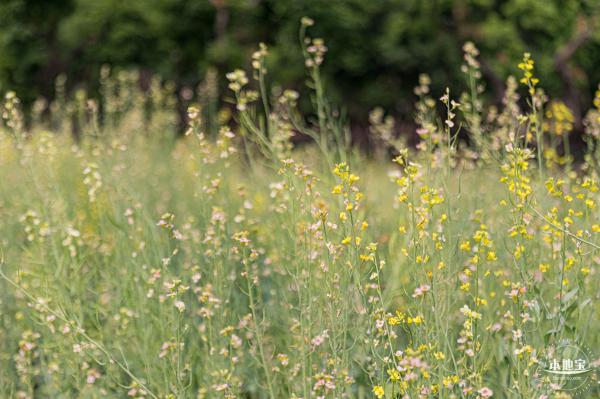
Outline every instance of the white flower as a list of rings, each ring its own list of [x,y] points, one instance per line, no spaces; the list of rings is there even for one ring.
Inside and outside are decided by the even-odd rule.
[[[176,300],[174,304],[175,306],[181,314],[184,310],[185,310],[186,306],[184,302],[179,300]]]

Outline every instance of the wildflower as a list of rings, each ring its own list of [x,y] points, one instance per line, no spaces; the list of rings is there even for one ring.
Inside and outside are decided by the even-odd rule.
[[[370,253],[368,254],[362,254],[360,255],[360,259],[363,261],[373,261],[375,259],[374,254]]]
[[[174,302],[174,304],[178,311],[181,313],[185,310],[186,306],[184,302],[179,300],[178,300]]]
[[[306,48],[306,52],[312,57],[306,60],[306,66],[311,67],[320,66],[323,62],[325,54],[328,50],[324,43],[324,40],[320,38],[312,39],[312,43]]]
[[[561,101],[552,101],[549,105],[545,115],[547,119],[543,126],[544,131],[557,136],[561,136],[569,134],[573,130],[574,118],[573,114],[566,104]]]
[[[93,368],[88,371],[86,381],[87,384],[93,384],[97,379],[101,377],[101,374],[95,369]]]
[[[175,216],[173,214],[169,213],[164,213],[157,224],[157,226],[170,230],[174,229],[173,221]]]
[[[325,339],[329,337],[328,335],[328,331],[326,330],[323,331],[323,332],[315,337],[311,340],[311,344],[316,347],[320,346],[325,340]]]
[[[460,245],[460,249],[463,251],[468,252],[472,251],[471,250],[470,242],[469,241],[465,241]]]
[[[418,315],[414,317],[408,317],[407,319],[407,323],[409,324],[413,324],[418,325],[422,323],[423,321],[423,320],[422,316]]]
[[[481,314],[477,312],[473,311],[466,305],[464,305],[460,310],[463,315],[470,319],[481,319]]]
[[[416,298],[425,295],[431,288],[431,286],[427,284],[424,284],[420,286],[416,288],[415,288],[414,292],[412,295],[413,298]]]
[[[247,246],[251,243],[248,237],[249,233],[248,231],[241,231],[239,232],[238,232],[233,235],[233,239],[238,242],[243,246]]]
[[[388,369],[387,372],[391,381],[394,382],[396,382],[400,380],[401,379],[401,375],[399,371],[395,369]]]
[[[523,358],[523,354],[530,354],[533,352],[533,348],[529,345],[525,345],[525,346],[518,348],[514,350],[514,354],[519,358]]]
[[[535,78],[533,73],[534,67],[534,61],[531,57],[530,53],[525,53],[523,57],[523,61],[518,64],[518,68],[523,71],[523,77],[519,82],[529,87],[529,93],[533,96],[535,92],[535,86],[539,83],[539,79]]]
[[[283,366],[287,366],[289,363],[289,359],[288,355],[279,353],[281,354],[279,354],[277,355],[277,359],[280,363]]]
[[[229,88],[236,93],[239,93],[241,90],[248,82],[245,71],[237,69],[232,72],[226,74],[226,78],[230,81]]]
[[[453,376],[448,376],[443,378],[442,383],[446,388],[451,388],[459,382],[460,378],[456,375],[451,375]]]
[[[97,164],[93,162],[87,162],[83,170],[84,179],[83,180],[84,185],[86,185],[88,189],[88,197],[90,202],[95,202],[97,198],[97,193],[103,184],[102,178],[98,170],[99,168]]]
[[[267,46],[263,43],[259,43],[259,49],[252,54],[252,66],[255,70],[261,74],[266,74],[266,69],[264,65],[264,61],[268,53]]]
[[[372,390],[372,391],[378,399],[380,399],[384,397],[385,393],[385,391],[383,387],[381,386],[374,386]]]
[[[313,26],[314,24],[314,20],[306,16],[305,16],[301,18],[301,23],[302,25],[307,27],[309,26]]]

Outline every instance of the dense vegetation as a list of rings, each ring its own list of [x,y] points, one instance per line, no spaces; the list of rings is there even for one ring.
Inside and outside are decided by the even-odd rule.
[[[0,134],[0,396],[10,398],[346,398],[598,398],[596,354],[579,355],[572,367],[584,367],[581,385],[548,372],[566,342],[592,350],[599,347],[598,295],[600,252],[599,195],[600,90],[585,117],[585,149],[582,162],[575,165],[568,143],[576,119],[564,102],[546,98],[532,56],[524,54],[517,78],[509,78],[500,109],[482,100],[479,51],[469,42],[464,45],[463,69],[470,86],[461,96],[449,89],[433,92],[429,76],[421,75],[415,90],[419,144],[412,148],[394,134],[395,121],[379,107],[370,112],[369,139],[376,144],[370,159],[350,145],[349,130],[329,103],[320,76],[327,49],[320,39],[306,39],[302,52],[309,81],[308,100],[291,90],[270,91],[267,83],[269,48],[262,44],[251,56],[251,77],[240,68],[226,75],[234,114],[206,120],[204,108],[211,105],[203,96],[187,109],[186,137],[174,140],[177,118],[174,88],[155,79],[144,92],[133,75],[102,69],[99,101],[82,91],[67,96],[61,86],[47,116],[39,106],[26,116],[19,98],[12,90],[4,96]],[[298,104],[304,100],[313,107],[308,118],[299,113]],[[303,146],[293,146],[298,132],[311,140]],[[302,18],[302,36],[314,21]]]
[[[269,44],[271,56],[268,61],[272,79],[297,90],[303,87],[304,74],[297,46],[297,22],[305,14],[317,21],[312,36],[325,38],[331,59],[322,70],[334,102],[342,99],[356,130],[366,126],[368,110],[380,105],[406,123],[411,123],[413,115],[412,86],[422,71],[431,74],[436,93],[448,85],[453,91],[463,87],[463,74],[460,69],[462,43],[472,40],[481,50],[482,73],[488,88],[486,95],[498,105],[502,99],[504,78],[515,73],[515,65],[525,50],[533,53],[546,90],[553,98],[560,98],[572,109],[578,134],[583,130],[582,119],[600,78],[600,21],[600,3],[595,0],[402,0],[304,0],[292,1],[270,0],[127,0],[3,0],[0,5],[0,89],[17,91],[28,106],[41,95],[49,100],[55,98],[54,82],[57,77],[67,77],[66,89],[86,88],[92,97],[99,98],[97,83],[102,65],[109,64],[115,69],[135,69],[140,71],[140,83],[147,89],[149,73],[173,81],[181,102],[187,102],[186,86],[194,90],[202,80],[216,78],[222,90],[226,86],[222,72],[248,66],[246,61],[258,42]]]

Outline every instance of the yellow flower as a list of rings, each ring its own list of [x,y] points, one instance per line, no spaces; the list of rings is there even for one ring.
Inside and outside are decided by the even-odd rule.
[[[561,136],[570,133],[573,129],[574,118],[573,114],[567,105],[560,101],[552,101],[550,104],[546,112],[547,121],[543,124],[544,131],[548,132],[557,136]]]
[[[535,86],[539,83],[538,79],[534,77],[533,72],[534,66],[534,62],[531,58],[530,53],[525,53],[523,57],[523,62],[518,64],[518,68],[523,71],[523,77],[519,82],[529,87],[529,94],[533,96],[535,93]]]
[[[475,300],[476,305],[488,306],[487,305],[488,303],[486,299],[478,297],[476,297]]]
[[[372,390],[376,397],[379,399],[383,398],[385,394],[384,388],[381,386],[374,386]]]
[[[460,379],[459,378],[459,377],[455,375],[453,376],[444,377],[442,382],[445,387],[449,388],[458,383]]]
[[[401,376],[399,371],[395,369],[388,369],[387,372],[392,382],[396,382],[400,380]]]
[[[348,180],[351,185],[358,181],[361,178],[353,174],[350,174],[349,178],[348,179]]]
[[[575,261],[575,259],[570,257],[568,257],[565,262],[565,270],[569,270],[574,265]]]
[[[427,263],[429,259],[429,256],[427,255],[424,257],[420,255],[418,255],[415,260],[416,263],[419,264]]]
[[[594,209],[595,207],[595,202],[591,199],[586,199],[585,202],[586,206],[590,209]]]
[[[365,261],[373,261],[374,259],[374,255],[372,254],[361,254],[360,256],[360,260]]]
[[[414,317],[408,317],[407,319],[407,323],[409,324],[413,324],[418,325],[422,323],[423,322],[423,318],[419,315],[418,315]]]

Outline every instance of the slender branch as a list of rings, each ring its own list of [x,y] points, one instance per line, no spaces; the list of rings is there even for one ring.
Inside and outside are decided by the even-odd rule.
[[[539,218],[543,220],[554,228],[561,231],[566,234],[570,236],[576,240],[586,244],[596,249],[600,249],[600,246],[596,244],[586,240],[555,224],[544,216],[530,204],[529,205],[529,206]]]

